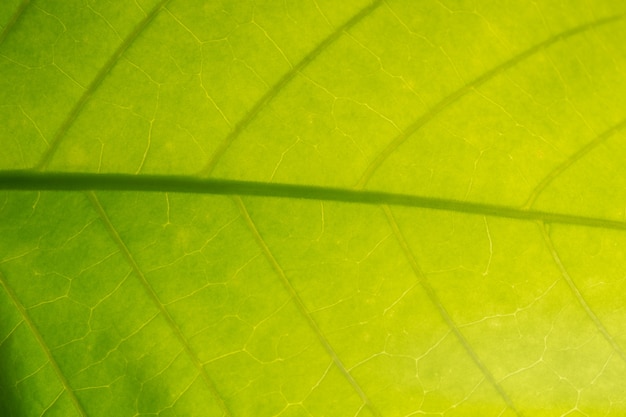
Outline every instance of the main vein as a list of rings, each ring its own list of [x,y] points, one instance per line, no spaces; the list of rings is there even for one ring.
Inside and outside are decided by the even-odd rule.
[[[405,194],[303,185],[212,179],[182,176],[78,173],[42,172],[26,170],[0,172],[0,190],[46,190],[65,191],[98,190],[193,193],[198,194],[259,196],[277,198],[302,199],[380,205],[404,206],[487,216],[565,224],[619,230],[626,230],[626,222],[601,218],[519,208],[501,205],[470,202],[448,199]]]
[[[137,263],[126,245],[119,235],[109,218],[104,208],[100,203],[95,193],[89,192],[88,197],[94,208],[98,214],[111,238],[118,247],[126,259],[140,283],[144,288],[148,296],[159,311],[174,334],[204,381],[208,387],[213,397],[226,417],[232,415],[216,387],[214,382],[210,377],[179,327],[157,295]]]
[[[76,396],[67,379],[61,370],[57,362],[40,332],[28,313],[26,309],[22,304],[12,289],[8,284],[4,276],[0,271],[0,284],[4,289],[29,328],[42,349],[50,364],[60,381],[64,390],[68,395],[70,399],[80,416],[86,417],[87,414]]]

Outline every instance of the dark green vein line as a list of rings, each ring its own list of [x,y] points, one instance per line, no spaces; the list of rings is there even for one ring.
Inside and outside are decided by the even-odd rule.
[[[303,301],[291,283],[280,265],[263,239],[242,200],[239,196],[235,196],[235,201],[240,211],[245,222],[268,261],[279,277],[282,283],[301,315],[302,315],[337,368],[359,396],[363,402],[370,410],[374,416],[382,417],[380,412],[371,402],[368,397],[358,383],[346,368],[330,343],[306,307]]]
[[[8,284],[3,274],[0,271],[0,283],[5,290],[35,338],[42,349],[50,364],[60,381],[64,389],[80,416],[86,417],[87,414],[80,403],[69,383],[51,352],[43,337],[29,315],[27,311],[19,300],[16,295]]]
[[[375,0],[339,27],[321,42],[286,73],[281,77],[279,81],[260,98],[235,126],[233,130],[227,135],[217,148],[206,165],[198,174],[202,176],[209,176],[223,155],[229,147],[251,123],[265,106],[273,100],[294,77],[312,62],[325,50],[332,44],[340,38],[343,33],[361,21],[379,7],[384,2],[381,0]]]
[[[521,415],[508,395],[494,377],[479,357],[445,308],[428,279],[421,269],[415,257],[399,227],[391,210],[386,204],[383,208],[389,224],[409,263],[421,286],[434,306],[436,307],[440,315],[468,355],[493,387],[494,387],[509,409],[519,416]]]
[[[543,179],[533,190],[527,200],[522,207],[524,209],[531,209],[539,195],[545,190],[552,181],[574,164],[615,134],[626,127],[626,118],[620,122],[602,133],[593,140],[573,154],[562,163],[555,168],[547,175]]]
[[[0,171],[0,190],[78,191],[85,190],[95,190],[190,193],[197,194],[262,196],[267,197],[345,202],[350,203],[395,205],[506,218],[554,223],[619,230],[626,230],[626,222],[606,219],[543,211],[521,209],[507,206],[487,204],[403,194],[288,184],[208,179],[180,176],[139,175],[127,174],[104,174],[41,172],[23,170],[21,171]]]
[[[183,334],[180,328],[163,304],[148,281],[126,245],[110,220],[107,213],[94,192],[89,192],[87,195],[94,209],[98,214],[102,222],[114,243],[116,244],[127,261],[146,293],[162,316],[183,348],[209,389],[214,399],[222,410],[225,416],[233,416],[228,408],[212,380],[203,366],[196,354]]]
[[[4,29],[0,35],[0,46],[6,38],[13,28],[23,15],[23,14],[27,7],[30,3],[30,0],[23,0],[21,4],[20,4],[11,18],[7,23]]]
[[[61,125],[52,139],[50,145],[35,167],[38,170],[44,170],[51,160],[58,148],[62,140],[65,136],[86,105],[91,99],[94,93],[114,67],[122,56],[154,19],[164,7],[168,4],[170,0],[161,0],[134,29],[126,38],[100,70],[81,96],[69,113]]]
[[[595,326],[612,348],[626,364],[626,354],[609,332],[587,302],[563,264],[551,238],[545,226],[542,222],[540,225],[541,232],[547,247],[549,250],[553,259],[566,283],[576,299]]]
[[[405,129],[388,144],[368,166],[357,183],[355,187],[359,189],[364,188],[376,171],[393,152],[411,136],[441,113],[451,105],[458,101],[472,90],[484,84],[509,69],[533,55],[560,41],[600,26],[617,21],[623,18],[624,14],[601,19],[584,24],[555,35],[548,39],[526,50],[486,72],[447,96],[437,103]]]

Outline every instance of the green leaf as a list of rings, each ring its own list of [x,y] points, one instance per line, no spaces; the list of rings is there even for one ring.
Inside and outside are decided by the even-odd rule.
[[[8,0],[0,3],[0,414],[4,416],[413,416],[621,416],[626,412],[626,279],[626,128],[626,5],[616,1],[471,2],[390,0],[218,1],[141,0],[124,2]]]

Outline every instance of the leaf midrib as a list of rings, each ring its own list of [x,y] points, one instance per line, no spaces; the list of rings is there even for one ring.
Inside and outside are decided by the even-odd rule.
[[[118,191],[167,192],[214,195],[233,195],[343,202],[376,205],[402,206],[495,217],[590,227],[617,230],[626,230],[626,222],[596,217],[513,207],[504,205],[490,204],[424,196],[396,193],[280,183],[271,183],[218,179],[210,179],[186,176],[110,174],[54,172],[40,172],[28,170],[0,171],[0,190],[75,191]]]

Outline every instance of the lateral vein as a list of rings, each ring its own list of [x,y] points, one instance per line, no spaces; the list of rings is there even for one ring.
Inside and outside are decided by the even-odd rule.
[[[235,196],[234,199],[248,228],[251,232],[266,258],[276,273],[279,277],[281,282],[300,313],[303,316],[325,350],[330,357],[337,368],[357,393],[365,405],[371,410],[374,415],[378,417],[382,416],[380,412],[371,402],[368,397],[358,383],[346,368],[330,343],[308,310],[303,301],[291,283],[280,265],[273,255],[262,236],[261,236],[244,203],[240,196]]]
[[[122,56],[154,19],[164,7],[168,4],[170,0],[161,0],[134,29],[111,56],[84,91],[82,95],[68,114],[54,136],[49,147],[48,147],[35,167],[35,169],[40,171],[45,169],[52,159],[62,140],[65,136],[95,92]]]
[[[573,28],[552,36],[544,41],[529,48],[519,54],[489,70],[451,93],[432,106],[428,111],[419,117],[400,134],[393,139],[368,166],[355,186],[358,189],[363,189],[384,161],[411,136],[441,113],[474,89],[482,85],[531,56],[560,41],[602,25],[617,21],[623,18],[623,13],[587,23]]]
[[[49,347],[25,308],[19,300],[7,281],[2,272],[0,272],[0,283],[5,290],[35,338],[42,349],[50,364],[60,381],[65,391],[68,395],[72,403],[78,412],[80,416],[87,417],[87,414],[77,397],[69,382],[61,370]]]
[[[569,168],[594,150],[600,145],[605,142],[614,135],[626,127],[626,119],[624,119],[612,126],[574,153],[559,165],[557,166],[540,181],[530,194],[527,200],[521,208],[530,210],[539,196],[556,178]]]
[[[259,99],[254,104],[219,145],[204,168],[198,173],[202,176],[208,176],[213,170],[223,155],[230,146],[252,122],[267,104],[271,102],[291,81],[299,73],[318,57],[320,54],[341,37],[341,35],[369,15],[382,4],[382,0],[375,0],[333,31],[330,35],[323,40],[296,64],[294,65]]]
[[[626,354],[601,321],[587,302],[576,284],[563,264],[551,238],[545,226],[542,222],[540,225],[541,232],[547,247],[564,280],[574,296],[589,318],[612,348],[626,364]]]
[[[94,209],[98,214],[111,238],[123,254],[146,293],[163,317],[203,379],[208,387],[213,397],[223,411],[224,415],[230,417],[232,414],[225,403],[215,385],[187,340],[178,325],[160,300],[158,296],[148,281],[126,245],[119,235],[109,218],[107,213],[94,192],[90,191],[87,195]]]
[[[383,205],[383,209],[394,234],[420,285],[433,305],[436,307],[440,315],[468,355],[489,382],[496,390],[506,404],[516,415],[521,416],[511,399],[486,366],[479,357],[445,308],[428,279],[421,269],[415,257],[399,227],[391,210],[388,205]]]
[[[30,0],[23,0],[16,10],[12,17],[7,23],[3,30],[0,34],[0,45],[2,44],[8,35],[16,24],[21,18],[23,16],[24,12],[29,4],[30,4]]]

